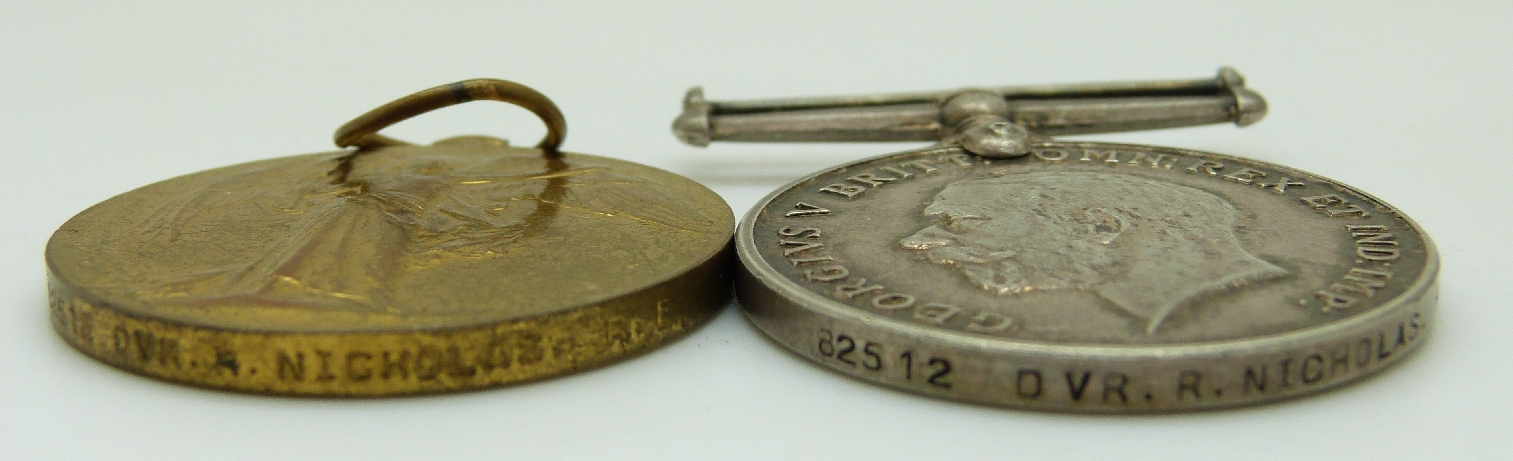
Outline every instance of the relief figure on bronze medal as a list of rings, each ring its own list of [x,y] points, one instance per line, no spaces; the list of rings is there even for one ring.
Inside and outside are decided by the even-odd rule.
[[[180,232],[213,232],[213,226],[235,225],[234,215],[273,215],[285,223],[282,231],[269,234],[255,260],[219,261],[135,288],[139,297],[169,304],[268,306],[406,314],[402,305],[392,302],[391,286],[405,274],[464,258],[489,258],[533,242],[565,209],[591,220],[630,220],[660,226],[673,232],[702,230],[713,223],[681,206],[679,199],[640,179],[618,174],[601,167],[575,165],[569,160],[531,155],[499,155],[484,149],[449,149],[418,152],[360,151],[274,167],[227,178],[187,191],[159,207],[141,225],[142,232],[155,234],[168,245],[180,244]],[[570,225],[594,225],[578,221]]]
[[[956,269],[977,287],[1003,297],[1043,290],[1085,290],[1096,294],[1110,305],[1142,322],[1150,335],[1175,311],[1203,296],[1289,275],[1287,271],[1244,250],[1234,230],[1240,213],[1224,198],[1195,188],[1129,175],[1088,172],[1037,172],[985,176],[952,183],[939,192],[923,212],[934,223],[898,242],[904,249],[919,251],[931,262]]]

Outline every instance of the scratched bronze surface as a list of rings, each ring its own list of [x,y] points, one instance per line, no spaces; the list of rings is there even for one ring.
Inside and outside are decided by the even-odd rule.
[[[465,136],[426,146],[397,146],[276,158],[181,176],[119,195],[78,214],[58,230],[46,247],[54,326],[76,348],[112,365],[166,380],[252,392],[354,396],[467,389],[547,376],[601,364],[664,342],[711,316],[727,300],[733,214],[715,193],[689,180],[651,167],[583,154],[543,155],[540,149],[512,147],[498,139]]]

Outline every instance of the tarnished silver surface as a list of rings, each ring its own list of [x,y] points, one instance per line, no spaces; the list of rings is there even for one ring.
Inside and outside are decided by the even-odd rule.
[[[885,156],[838,167],[803,179],[761,201],[737,230],[738,251],[744,264],[737,291],[750,318],[777,341],[824,366],[873,382],[940,397],[1039,409],[1105,412],[1205,409],[1271,401],[1322,390],[1352,381],[1399,360],[1421,342],[1434,310],[1437,256],[1426,235],[1386,203],[1324,178],[1264,162],[1160,147],[1091,143],[1042,143],[1019,159],[986,159],[949,147]]]
[[[1043,410],[1115,413],[1212,409],[1275,401],[1332,388],[1371,374],[1402,359],[1423,341],[1437,302],[1438,255],[1429,239],[1411,220],[1378,199],[1327,178],[1254,160],[1166,147],[1048,140],[1007,121],[1003,138],[1022,143],[1017,156],[975,156],[963,133],[942,136],[942,145],[859,161],[809,175],[773,193],[756,206],[737,229],[737,250],[743,265],[737,284],[740,302],[753,322],[781,344],[826,367],[868,381],[944,398]]]

